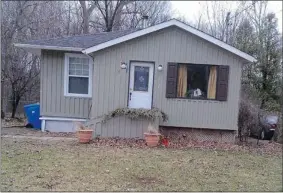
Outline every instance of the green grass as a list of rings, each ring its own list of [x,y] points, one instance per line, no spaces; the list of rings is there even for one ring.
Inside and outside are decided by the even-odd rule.
[[[96,147],[92,145],[80,145],[75,142],[42,142],[29,140],[29,141],[2,138],[2,164],[1,191],[117,191],[282,191],[282,158],[279,156],[272,156],[252,154],[237,152],[192,149],[184,150],[163,149],[159,148],[155,149],[122,148],[108,147]]]

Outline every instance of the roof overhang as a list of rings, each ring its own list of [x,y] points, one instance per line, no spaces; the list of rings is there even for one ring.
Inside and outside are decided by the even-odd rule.
[[[40,54],[40,53],[42,49],[49,50],[67,51],[71,51],[80,52],[84,49],[83,48],[69,47],[52,46],[41,45],[25,44],[15,43],[14,46],[21,48],[23,48],[31,52],[36,54]]]
[[[120,43],[139,37],[171,26],[176,26],[195,35],[208,41],[230,52],[235,54],[244,59],[250,62],[256,62],[257,60],[253,57],[244,52],[241,51],[234,47],[229,45],[224,42],[213,37],[207,34],[192,27],[177,20],[174,19],[163,23],[140,30],[127,35],[114,39],[100,44],[83,50],[82,53],[87,54],[101,50]]]
[[[249,62],[254,62],[258,61],[255,58],[244,52],[243,52],[236,48],[227,44],[226,43],[211,36],[190,26],[175,19],[173,19],[166,22],[161,23],[154,26],[149,27],[132,33],[112,40],[84,49],[85,48],[71,47],[49,46],[43,45],[25,44],[15,43],[14,45],[17,47],[23,48],[31,52],[39,55],[42,49],[48,50],[69,51],[77,52],[81,52],[85,54],[89,54],[109,47],[141,36],[172,26],[176,26],[201,38],[206,40],[211,43],[216,45],[244,59]]]

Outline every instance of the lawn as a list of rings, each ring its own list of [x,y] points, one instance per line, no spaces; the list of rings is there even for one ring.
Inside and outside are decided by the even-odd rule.
[[[228,151],[192,149],[183,150],[156,148],[157,149],[139,148],[97,147],[91,144],[87,145],[78,144],[74,141],[58,142],[2,138],[2,166],[1,191],[113,191],[282,191],[282,159],[280,155],[263,155],[251,153]]]

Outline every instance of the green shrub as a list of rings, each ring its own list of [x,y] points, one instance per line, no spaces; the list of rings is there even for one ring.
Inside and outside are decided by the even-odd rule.
[[[168,120],[168,117],[164,112],[157,108],[147,109],[140,108],[136,109],[132,108],[117,108],[116,110],[112,111],[102,117],[102,122],[105,122],[110,119],[116,117],[121,116],[125,116],[131,119],[135,120],[144,119],[148,120],[153,121],[157,119],[161,119],[164,123],[165,122]]]

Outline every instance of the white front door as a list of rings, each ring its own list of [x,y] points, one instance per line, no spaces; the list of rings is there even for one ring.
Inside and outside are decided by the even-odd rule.
[[[131,62],[130,71],[130,78],[128,104],[129,108],[142,108],[151,109],[152,105],[153,82],[153,78],[154,66],[152,63],[142,62]]]

